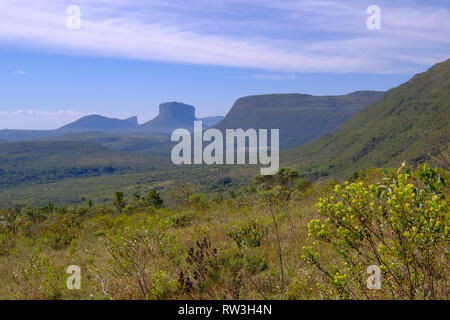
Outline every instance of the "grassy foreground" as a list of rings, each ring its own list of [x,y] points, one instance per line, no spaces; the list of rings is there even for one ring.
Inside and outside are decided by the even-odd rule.
[[[237,193],[205,195],[194,193],[189,184],[173,190],[164,200],[157,191],[126,198],[122,192],[116,192],[112,204],[90,204],[82,207],[59,207],[51,204],[41,207],[15,206],[3,200],[0,211],[0,299],[448,299],[449,253],[449,190],[445,182],[449,171],[423,166],[412,169],[405,165],[396,170],[369,169],[354,175],[342,185],[337,182],[322,186],[303,181],[297,171],[283,167],[276,176],[258,177]],[[70,275],[66,271],[71,264],[81,267],[81,289],[69,290],[66,283]],[[380,289],[368,289],[375,284],[374,275],[366,273],[369,266],[376,266],[381,273]]]

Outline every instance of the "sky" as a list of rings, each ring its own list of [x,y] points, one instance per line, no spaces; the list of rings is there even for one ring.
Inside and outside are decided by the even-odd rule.
[[[249,95],[271,93],[303,93],[317,95],[338,95],[360,90],[388,90],[408,80],[416,73],[425,71],[436,63],[450,58],[450,0],[357,0],[145,0],[0,0],[0,129],[53,129],[89,114],[100,114],[121,119],[136,115],[141,124],[157,115],[159,103],[177,101],[196,106],[197,117],[225,115],[238,98]],[[380,11],[378,28],[369,28],[366,21],[373,22],[374,11],[366,10],[375,4]]]

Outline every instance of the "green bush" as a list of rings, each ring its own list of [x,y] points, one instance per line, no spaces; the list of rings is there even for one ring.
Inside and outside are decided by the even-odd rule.
[[[43,237],[45,243],[49,245],[54,249],[61,249],[67,247],[71,242],[71,241],[77,237],[79,228],[79,223],[72,215],[68,214],[54,214],[48,221],[44,228],[44,232]]]
[[[324,218],[311,220],[308,227],[310,237],[330,244],[339,258],[333,265],[326,265],[321,262],[318,252],[311,247],[305,247],[303,258],[312,264],[316,265],[339,295],[343,298],[372,298],[376,294],[366,288],[367,269],[368,265],[378,265],[382,272],[382,283],[381,292],[383,296],[398,299],[433,299],[446,297],[446,273],[448,254],[450,218],[448,204],[440,189],[445,183],[435,170],[426,166],[421,166],[417,177],[412,174],[410,169],[404,164],[397,172],[386,171],[383,180],[379,184],[366,186],[363,182],[346,183],[344,187],[337,185],[335,189],[335,196],[320,199],[317,205],[319,214]]]
[[[163,205],[164,202],[162,198],[160,193],[154,189],[153,189],[147,194],[146,201],[147,203],[152,206],[156,208],[160,208],[164,206]]]
[[[266,236],[268,232],[268,226],[263,226],[255,221],[253,221],[241,226],[236,226],[232,227],[232,230],[228,231],[227,235],[234,240],[237,245],[239,249],[246,248],[244,249],[251,248],[255,248],[260,246],[262,239]]]
[[[192,194],[189,198],[188,200],[190,208],[194,210],[206,210],[209,208],[209,204],[207,199],[206,199],[205,195],[201,194]]]
[[[124,193],[119,191],[114,193],[114,197],[113,202],[119,212],[123,212],[122,211],[126,204],[126,200],[124,198]]]
[[[14,275],[14,281],[11,292],[12,298],[21,299],[25,297],[35,299],[50,299],[52,300],[61,298],[65,289],[65,276],[63,272],[51,264],[49,258],[43,256],[40,250],[35,249],[33,254],[29,257],[25,263],[21,265]]]
[[[192,212],[183,212],[179,213],[176,213],[170,216],[169,218],[172,223],[173,223],[174,227],[183,227],[187,225],[192,221],[195,216]]]
[[[110,262],[113,273],[117,276],[128,279],[132,285],[137,287],[141,297],[148,299],[166,295],[169,289],[173,287],[173,283],[167,278],[167,274],[157,271],[166,269],[170,265],[174,265],[178,264],[181,257],[181,250],[176,237],[165,232],[164,223],[156,224],[152,221],[145,221],[136,226],[126,226],[117,233],[108,235],[108,241],[107,248],[111,257]]]

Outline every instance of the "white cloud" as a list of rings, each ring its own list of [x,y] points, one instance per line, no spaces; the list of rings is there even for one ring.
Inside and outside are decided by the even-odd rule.
[[[23,116],[44,116],[48,117],[67,116],[80,116],[85,114],[80,112],[69,110],[45,111],[33,109],[23,110],[25,109],[17,109],[19,110],[5,111],[0,111],[0,116],[8,116],[12,117]]]
[[[296,80],[298,77],[294,74],[281,74],[265,73],[263,74],[254,74],[247,76],[246,76],[242,78],[248,79],[267,80]]]
[[[66,9],[71,1],[41,0],[2,0],[0,4],[0,41],[6,41],[40,50],[65,53],[149,60],[254,68],[272,71],[299,72],[353,72],[388,73],[421,71],[428,65],[447,58],[450,47],[450,10],[446,8],[412,5],[395,7],[391,1],[378,0],[382,12],[382,30],[370,31],[365,28],[366,6],[345,0],[306,0],[302,1],[246,0],[192,0],[188,2],[177,0],[124,1],[118,0],[76,1],[81,9],[81,30],[70,30],[66,28]]]
[[[21,70],[15,70],[14,69],[13,74],[18,75],[24,75],[27,73],[25,71]]]
[[[86,116],[93,114],[100,114],[106,117],[122,119],[126,119],[135,115],[128,112],[121,112],[113,114],[97,112],[82,112],[71,110],[55,110],[51,111],[47,110],[31,109],[17,109],[15,110],[0,110],[0,130],[7,129],[45,130],[55,129]],[[149,120],[154,117],[151,117],[145,121]]]
[[[33,109],[19,109],[13,110],[0,111],[0,129],[27,129],[32,130],[51,129],[55,129],[63,125],[76,120],[85,115],[85,113],[69,110],[63,110],[49,111]]]

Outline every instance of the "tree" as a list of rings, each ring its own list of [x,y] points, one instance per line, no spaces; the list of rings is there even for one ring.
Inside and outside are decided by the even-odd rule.
[[[154,189],[152,189],[148,194],[146,199],[149,205],[156,207],[154,208],[159,208],[163,207],[163,200],[160,193]]]
[[[272,175],[259,175],[255,177],[256,184],[265,189],[269,189],[276,185],[281,186],[284,190],[289,191],[297,185],[297,181],[300,177],[300,172],[295,169],[287,167],[281,167],[276,174]]]
[[[266,206],[270,212],[273,223],[277,246],[277,251],[280,267],[280,276],[281,290],[284,291],[285,284],[284,259],[284,254],[291,236],[295,229],[295,227],[291,222],[289,234],[285,240],[281,240],[281,235],[278,215],[283,207],[291,198],[293,192],[298,185],[301,184],[299,171],[288,167],[282,167],[275,175],[269,176],[259,176],[255,177],[255,181],[258,185],[258,195],[260,202]]]
[[[124,199],[124,193],[119,191],[114,193],[114,198],[113,202],[114,204],[121,213],[124,207],[125,207],[126,203]]]

